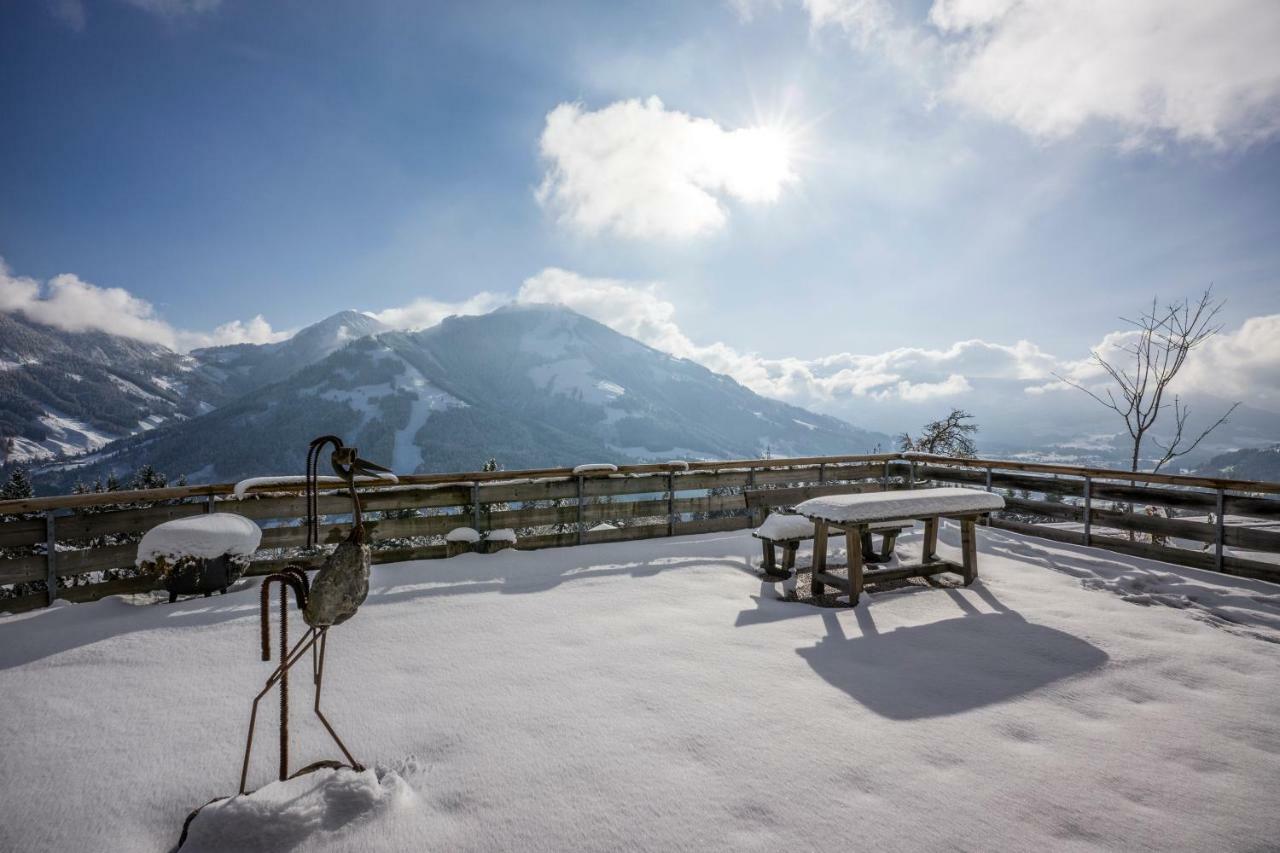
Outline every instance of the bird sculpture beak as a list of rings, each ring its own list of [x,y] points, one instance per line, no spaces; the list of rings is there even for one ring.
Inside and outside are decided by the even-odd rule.
[[[352,464],[355,471],[368,476],[379,477],[383,474],[391,474],[391,469],[369,461],[357,457]]]

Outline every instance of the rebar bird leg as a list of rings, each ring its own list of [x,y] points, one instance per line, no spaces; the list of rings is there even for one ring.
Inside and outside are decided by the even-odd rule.
[[[314,712],[340,749],[353,769],[357,771],[363,771],[364,767],[354,758],[323,713],[320,709],[321,694],[328,628],[321,628],[317,630],[318,642],[312,645],[313,674],[315,690]]]
[[[269,677],[263,689],[253,701],[241,779],[241,793],[245,793],[248,767],[251,755],[258,703],[276,684],[280,684],[280,754],[279,779],[284,780],[288,775],[288,671],[316,641],[315,629],[309,629],[291,650],[288,645],[287,620],[289,590],[293,589],[298,608],[305,607],[308,589],[305,572],[291,566],[283,572],[270,575],[264,579],[261,589],[261,624],[262,660],[270,660],[269,613],[269,590],[271,582],[279,583],[281,588],[280,609],[280,663]]]

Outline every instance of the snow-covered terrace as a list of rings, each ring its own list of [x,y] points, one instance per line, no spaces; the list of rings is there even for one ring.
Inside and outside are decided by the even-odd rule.
[[[1280,586],[987,528],[979,529],[981,579],[968,589],[909,586],[864,596],[857,609],[824,609],[778,599],[778,588],[758,578],[758,543],[743,531],[377,566],[366,608],[332,633],[325,692],[327,712],[370,772],[325,771],[274,785],[272,705],[250,777],[260,792],[203,811],[184,850],[1168,850],[1274,850],[1280,824]],[[190,809],[236,789],[249,701],[273,665],[259,660],[256,582],[225,596],[154,607],[115,598],[0,618],[0,850],[169,851]],[[293,754],[298,765],[331,752],[307,711],[311,685],[296,680]],[[906,560],[919,557],[919,528],[900,541]],[[956,528],[946,527],[940,553],[956,556]]]

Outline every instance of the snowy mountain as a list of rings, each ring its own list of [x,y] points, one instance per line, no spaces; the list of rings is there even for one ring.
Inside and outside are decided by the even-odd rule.
[[[31,322],[20,314],[0,313],[0,462],[31,463],[95,450],[115,439],[201,415],[230,398],[225,388],[199,371],[199,361],[156,345],[95,331],[70,332]]]
[[[755,457],[769,450],[776,455],[866,452],[889,443],[888,436],[861,430],[839,420],[761,397],[727,377],[653,349],[565,308],[546,306],[512,306],[482,316],[449,318],[439,325],[417,333],[390,332],[360,338],[282,381],[264,386],[200,418],[113,444],[89,460],[90,466],[63,476],[89,476],[109,470],[128,471],[147,461],[172,476],[185,473],[193,481],[227,480],[251,474],[298,473],[309,438],[330,431],[359,446],[364,457],[389,464],[399,473],[476,469],[492,455],[509,469],[599,461],[623,462],[650,459]]]
[[[367,315],[348,310],[333,315],[298,332],[285,341],[271,344],[243,344],[194,350],[191,354],[201,365],[201,370],[212,379],[220,383],[231,397],[237,397],[261,387],[284,379],[301,369],[320,361],[353,340],[388,330],[388,326]]]

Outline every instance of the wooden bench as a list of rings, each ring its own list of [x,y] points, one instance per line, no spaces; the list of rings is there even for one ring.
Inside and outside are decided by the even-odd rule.
[[[800,543],[815,538],[815,524],[800,514],[771,513],[752,535],[761,541],[763,554],[762,568],[766,575],[781,578],[789,577],[795,566],[796,556]],[[887,562],[892,558],[896,539],[902,530],[913,526],[912,520],[878,522],[870,525],[862,535],[863,557],[870,562]],[[875,554],[871,536],[873,532],[882,535],[881,551]],[[779,571],[776,558],[776,546],[783,547],[782,567]]]
[[[831,496],[811,499],[798,505],[795,511],[814,523],[814,553],[812,590],[814,597],[823,594],[828,584],[847,593],[850,605],[856,605],[865,584],[930,575],[948,571],[959,572],[967,586],[977,578],[976,523],[979,517],[1004,507],[1004,498],[992,493],[965,488],[934,488]],[[925,524],[921,564],[865,570],[864,538],[875,523],[904,518],[922,520]],[[962,562],[958,564],[936,556],[938,527],[943,517],[960,521]],[[846,535],[848,557],[848,578],[841,578],[826,571],[826,546],[829,533],[835,527]]]

